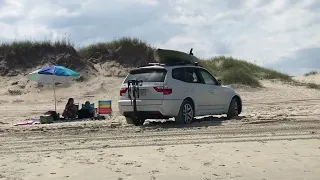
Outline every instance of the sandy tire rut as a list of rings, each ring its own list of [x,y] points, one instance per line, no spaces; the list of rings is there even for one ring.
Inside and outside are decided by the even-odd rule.
[[[104,127],[90,127],[77,129],[73,128],[69,129],[57,129],[42,131],[3,132],[0,135],[0,154],[12,153],[56,151],[91,149],[125,147],[167,145],[190,144],[203,144],[214,143],[237,142],[244,142],[257,141],[264,142],[268,141],[287,140],[320,139],[320,125],[317,120],[302,121],[289,121],[251,124],[249,123],[238,123],[220,126],[195,127],[183,128],[168,128],[132,127],[120,127],[116,128]]]

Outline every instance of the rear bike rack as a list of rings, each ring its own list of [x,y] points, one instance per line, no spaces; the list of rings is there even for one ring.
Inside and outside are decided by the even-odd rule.
[[[136,101],[138,97],[139,99],[139,86],[141,86],[143,82],[142,80],[129,80],[128,83],[128,97],[131,101],[131,105],[133,105],[133,117],[139,119],[140,116],[139,115],[137,110],[137,106]],[[134,97],[131,97],[131,93],[132,91],[132,96]]]

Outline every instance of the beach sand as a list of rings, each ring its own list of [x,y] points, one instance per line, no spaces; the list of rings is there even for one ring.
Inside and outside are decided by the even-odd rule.
[[[262,81],[264,88],[236,88],[242,97],[244,110],[239,119],[227,121],[220,117],[199,117],[197,122],[188,125],[182,126],[169,122],[146,122],[144,126],[138,127],[126,124],[124,118],[118,114],[117,103],[119,88],[123,78],[105,77],[96,77],[85,83],[57,89],[58,111],[62,111],[68,97],[74,97],[76,102],[83,103],[87,100],[97,103],[98,100],[112,99],[113,116],[101,121],[70,122],[20,127],[13,126],[13,124],[40,115],[49,110],[54,108],[53,93],[51,87],[37,89],[33,83],[27,81],[22,77],[2,78],[4,87],[0,89],[0,112],[2,116],[0,120],[0,179],[78,179],[118,179],[197,179],[278,179],[320,179],[320,91],[300,86],[294,86],[275,81]],[[300,77],[299,80],[309,81],[311,77]]]
[[[2,179],[18,177],[17,179],[40,180],[45,179],[56,179],[85,180],[90,179],[101,180],[110,179],[121,180],[132,179],[147,180],[154,179],[161,180],[174,179],[189,180],[202,179],[206,180],[213,179],[241,179],[245,180],[282,179],[298,180],[302,179],[317,180],[320,174],[320,140],[297,140],[295,141],[246,142],[191,145],[150,146],[144,147],[104,148],[92,150],[88,149],[80,150],[37,152],[33,152],[4,155],[0,155],[0,165],[1,169],[0,176]]]

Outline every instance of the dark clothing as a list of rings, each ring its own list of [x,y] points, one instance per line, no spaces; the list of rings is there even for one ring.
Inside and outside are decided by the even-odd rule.
[[[86,118],[90,118],[94,117],[94,113],[93,112],[88,110],[89,109],[80,109],[78,112],[78,118],[81,119]]]
[[[63,113],[63,117],[68,118],[66,119],[70,118],[72,119],[76,118],[77,113],[77,109],[75,105],[73,104],[67,104]]]

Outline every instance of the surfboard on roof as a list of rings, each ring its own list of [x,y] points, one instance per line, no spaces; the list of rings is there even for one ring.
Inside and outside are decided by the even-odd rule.
[[[191,55],[192,53],[192,48],[189,54],[187,53],[175,50],[165,49],[156,49],[154,52],[154,59],[159,63],[168,63],[181,62],[190,63],[194,63],[200,61],[195,56]]]

